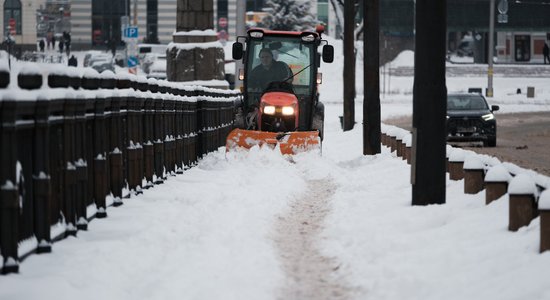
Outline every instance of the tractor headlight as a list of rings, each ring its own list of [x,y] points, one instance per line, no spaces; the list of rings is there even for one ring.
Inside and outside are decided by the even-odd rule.
[[[263,113],[266,114],[270,115],[274,115],[276,110],[275,106],[265,106],[263,110]]]
[[[282,107],[282,114],[287,116],[292,115],[294,115],[294,108],[290,106],[286,106]]]
[[[483,115],[482,118],[486,121],[488,121],[494,119],[494,115],[491,113],[489,114]]]

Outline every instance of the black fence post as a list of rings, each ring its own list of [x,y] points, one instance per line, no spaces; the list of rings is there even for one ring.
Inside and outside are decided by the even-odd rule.
[[[51,253],[50,213],[50,204],[51,192],[50,183],[51,179],[50,175],[49,128],[49,107],[50,101],[44,100],[36,101],[35,112],[34,143],[33,185],[34,199],[34,231],[38,242],[37,253]]]
[[[0,168],[0,199],[1,203],[0,208],[0,247],[3,258],[3,263],[2,274],[18,272],[19,268],[18,263],[19,259],[18,254],[19,224],[19,194],[16,175],[17,153],[17,144],[13,141],[17,140],[16,128],[17,110],[17,106],[16,101],[3,100],[1,108],[0,123],[1,128],[0,141],[1,147],[0,160],[2,163],[2,168]]]
[[[182,174],[185,166],[183,153],[184,151],[184,116],[183,118],[184,102],[182,101],[178,101],[174,96],[175,108],[175,119],[174,123],[175,129],[174,128],[175,139],[175,154],[176,174]]]
[[[106,145],[106,140],[105,117],[104,113],[105,105],[105,100],[99,97],[95,99],[94,114],[94,135],[93,139],[94,143],[93,153],[94,173],[94,197],[97,208],[96,217],[103,218],[107,217],[106,209],[106,205],[107,177]]]
[[[163,101],[164,103],[164,116],[165,154],[165,165],[167,174],[175,175],[175,150],[174,127],[175,106],[175,102],[171,99],[167,98]]]
[[[144,158],[144,173],[147,183],[145,188],[149,188],[153,186],[153,179],[155,162],[154,161],[154,148],[153,144],[154,138],[154,119],[155,109],[154,111],[155,104],[153,98],[148,98],[144,100],[144,114],[143,118],[144,122],[143,129],[143,136],[144,142],[143,146]]]
[[[204,140],[204,129],[203,116],[204,112],[203,107],[204,103],[202,98],[195,93],[196,101],[195,119],[196,125],[196,133],[197,133],[195,145],[196,149],[196,158],[197,158],[196,162],[203,157],[204,150],[205,145]]]
[[[122,148],[122,131],[121,104],[121,97],[112,97],[111,100],[110,126],[108,126],[110,140],[109,151],[110,182],[110,186],[114,199],[112,204],[116,207],[122,205],[123,173],[123,154],[121,150]]]
[[[86,134],[86,102],[79,98],[75,111],[75,156],[76,160],[75,164],[76,170],[76,206],[77,228],[79,230],[87,230],[88,223],[87,216],[87,206],[90,200],[87,188],[88,184],[88,175],[87,152],[90,151],[87,147]]]
[[[154,172],[156,176],[155,184],[162,184],[165,178],[164,175],[164,136],[164,105],[162,99],[154,99],[155,106],[154,121],[154,142],[153,140],[154,148]]]
[[[76,178],[77,174],[77,170],[75,164],[76,160],[75,149],[75,113],[76,101],[73,99],[66,99],[64,104],[63,143],[65,169],[64,176],[64,187],[63,212],[67,226],[66,235],[76,236],[77,229],[76,224],[76,196],[77,182]]]

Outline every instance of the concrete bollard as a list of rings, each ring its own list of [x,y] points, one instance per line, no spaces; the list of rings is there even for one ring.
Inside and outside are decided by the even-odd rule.
[[[490,204],[491,202],[500,198],[506,193],[508,188],[508,184],[512,177],[503,165],[499,164],[490,168],[487,173],[485,177],[486,203],[486,205]]]
[[[454,151],[450,153],[449,158],[449,171],[450,179],[453,180],[460,180],[464,178],[464,173],[463,166],[465,158],[465,152],[459,149],[455,149]]]
[[[470,155],[465,159],[463,168],[464,170],[464,194],[476,194],[481,191],[484,187],[484,164],[481,160],[477,155]]]
[[[536,217],[538,212],[536,208],[535,196],[537,192],[537,189],[534,181],[528,174],[519,174],[512,179],[508,188],[509,198],[509,225],[508,227],[509,231],[516,231],[521,227],[529,225],[532,219]]]
[[[541,193],[538,202],[538,209],[540,217],[540,251],[541,253],[547,250],[550,250],[550,190],[546,190]]]

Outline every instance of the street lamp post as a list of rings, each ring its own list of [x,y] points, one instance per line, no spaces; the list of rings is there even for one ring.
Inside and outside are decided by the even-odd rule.
[[[495,12],[495,0],[490,0],[490,6],[489,31],[488,54],[488,85],[486,93],[486,97],[493,97],[493,64],[494,34]]]

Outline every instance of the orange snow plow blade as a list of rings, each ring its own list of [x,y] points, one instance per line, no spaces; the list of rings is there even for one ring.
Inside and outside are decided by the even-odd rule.
[[[289,132],[285,133],[281,132],[269,132],[238,129],[234,129],[229,134],[226,140],[226,151],[231,151],[238,148],[250,149],[252,147],[256,145],[260,146],[267,145],[273,148],[278,144],[282,154],[296,154],[300,152],[309,151],[315,149],[320,149],[321,145],[319,135],[317,131],[309,131]]]

